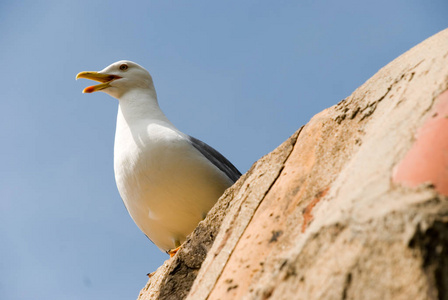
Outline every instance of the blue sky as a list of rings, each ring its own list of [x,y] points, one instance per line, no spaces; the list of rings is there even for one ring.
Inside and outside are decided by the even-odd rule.
[[[46,1],[6,1],[0,2],[0,82],[2,102],[0,124],[0,251],[0,299],[135,299],[147,280],[145,274],[154,271],[168,257],[147,240],[130,219],[116,189],[113,172],[113,146],[117,101],[103,93],[81,94],[82,89],[91,83],[85,80],[74,81],[79,71],[100,70],[119,59],[130,59],[146,67],[153,76],[162,109],[178,128],[210,144],[226,156],[243,172],[262,156],[270,152],[315,114],[345,98],[386,64],[413,46],[448,26],[448,2],[444,0],[422,1],[407,0],[389,1],[224,1]]]

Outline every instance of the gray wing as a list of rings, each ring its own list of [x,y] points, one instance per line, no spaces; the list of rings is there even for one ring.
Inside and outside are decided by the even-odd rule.
[[[190,143],[203,155],[218,168],[223,172],[235,183],[241,175],[238,169],[228,160],[221,154],[213,148],[205,143],[191,136],[188,136]]]

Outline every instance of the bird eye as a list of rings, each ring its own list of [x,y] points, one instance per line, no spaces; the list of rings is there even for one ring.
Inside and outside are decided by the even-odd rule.
[[[127,70],[128,69],[128,65],[125,64],[121,64],[123,65],[120,65],[119,69],[123,71]]]

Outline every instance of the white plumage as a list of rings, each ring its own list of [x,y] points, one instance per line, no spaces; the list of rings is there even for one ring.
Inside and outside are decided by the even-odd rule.
[[[229,161],[208,145],[179,131],[167,118],[160,109],[151,76],[144,68],[130,61],[119,61],[98,72],[80,72],[77,77],[96,80],[103,83],[84,89],[88,93],[101,90],[118,99],[119,103],[114,151],[114,167],[117,186],[121,196],[131,216],[139,228],[162,250],[167,251],[180,245],[193,230],[227,188],[233,184],[241,174]]]

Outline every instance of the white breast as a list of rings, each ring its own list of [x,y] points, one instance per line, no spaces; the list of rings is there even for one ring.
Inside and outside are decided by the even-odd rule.
[[[232,183],[228,177],[210,162],[190,144],[185,135],[180,132],[169,123],[144,121],[130,125],[119,115],[115,140],[114,167],[117,186],[121,196],[131,216],[140,229],[161,249],[165,251],[177,247],[196,226],[223,193]]]

